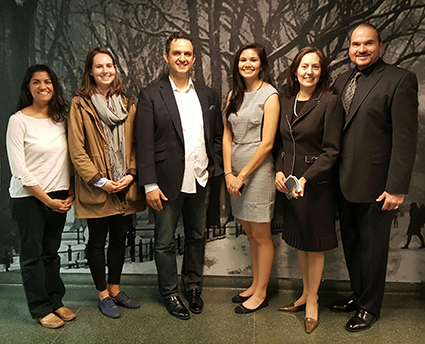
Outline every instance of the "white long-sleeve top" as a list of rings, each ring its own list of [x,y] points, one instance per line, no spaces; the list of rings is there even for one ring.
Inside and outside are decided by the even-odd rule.
[[[50,118],[42,119],[34,118],[26,115],[19,111],[10,117],[7,130],[6,139],[7,152],[12,175],[9,191],[10,197],[15,198],[27,197],[31,196],[22,186],[34,186],[39,185],[47,193],[55,191],[68,190],[70,186],[70,176],[71,166],[68,151],[65,127],[64,123],[55,123]]]

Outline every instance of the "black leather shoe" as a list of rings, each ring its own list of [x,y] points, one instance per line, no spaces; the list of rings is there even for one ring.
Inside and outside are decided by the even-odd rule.
[[[263,308],[267,307],[269,304],[267,297],[263,300],[263,301],[257,308],[253,309],[249,309],[244,306],[243,305],[243,304],[240,305],[235,308],[235,313],[240,314],[246,314],[254,312]]]
[[[242,296],[239,294],[235,295],[232,299],[232,303],[236,303],[239,304],[244,302],[248,300],[252,295],[248,296]]]
[[[343,300],[335,302],[330,306],[330,310],[334,312],[344,312],[346,313],[358,310],[359,308],[355,301],[350,297]]]
[[[194,289],[188,291],[187,294],[187,298],[189,302],[189,308],[193,313],[198,314],[202,313],[204,307],[204,303],[200,295],[200,292],[198,288],[194,288]]]
[[[180,319],[185,320],[190,319],[190,314],[188,310],[184,304],[183,303],[179,296],[171,296],[164,299],[164,303],[166,307],[166,308],[170,314]]]
[[[351,318],[347,323],[346,326],[346,330],[352,332],[359,332],[367,329],[370,328],[379,317],[380,316],[376,316],[369,312],[363,309],[359,309],[356,314],[356,315]]]

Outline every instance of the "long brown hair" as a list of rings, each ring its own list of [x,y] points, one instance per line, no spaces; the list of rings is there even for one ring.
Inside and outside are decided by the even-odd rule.
[[[324,54],[321,50],[313,46],[309,46],[303,48],[298,52],[289,68],[287,72],[287,80],[288,92],[284,95],[289,98],[294,96],[298,93],[300,89],[300,85],[297,79],[295,74],[301,62],[302,58],[306,55],[310,53],[316,53],[319,58],[321,70],[321,75],[319,80],[315,88],[321,88],[325,92],[330,92],[329,81],[328,60]]]
[[[113,56],[109,50],[103,47],[98,47],[88,52],[85,63],[85,67],[82,79],[81,88],[76,94],[79,96],[89,98],[94,94],[97,88],[95,81],[92,75],[89,74],[92,72],[93,65],[93,61],[94,57],[98,54],[105,54],[109,56],[112,60],[114,66],[116,65],[115,60]],[[121,81],[117,73],[114,79],[109,88],[106,94],[107,98],[115,94],[120,95],[124,95]]]
[[[225,111],[226,118],[228,118],[231,113],[236,113],[240,108],[242,104],[246,87],[243,77],[239,74],[239,60],[240,56],[243,51],[248,49],[252,49],[257,52],[259,56],[261,64],[260,80],[262,80],[272,85],[268,64],[267,55],[264,48],[261,44],[257,43],[248,43],[241,46],[237,52],[236,52],[233,64],[233,71],[232,75],[233,79],[233,84],[232,93],[230,98],[229,103]]]

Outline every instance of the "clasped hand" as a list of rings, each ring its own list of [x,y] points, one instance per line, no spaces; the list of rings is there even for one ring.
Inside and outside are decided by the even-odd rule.
[[[241,196],[241,192],[239,191],[243,184],[244,183],[241,177],[240,176],[236,177],[232,174],[228,174],[225,178],[226,182],[226,186],[230,194],[233,195]]]
[[[50,207],[53,211],[61,213],[65,213],[69,211],[71,208],[73,204],[74,197],[73,195],[69,195],[65,200],[57,199],[52,199],[49,205],[49,209]]]
[[[133,176],[131,175],[127,175],[117,181],[108,180],[101,188],[101,189],[110,194],[119,192],[123,190],[130,185],[133,180]]]

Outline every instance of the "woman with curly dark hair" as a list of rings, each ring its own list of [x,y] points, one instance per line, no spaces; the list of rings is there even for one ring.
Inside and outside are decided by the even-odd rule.
[[[75,318],[75,314],[63,305],[62,300],[66,290],[60,276],[60,258],[58,254],[67,211],[71,208],[74,198],[74,190],[66,136],[67,104],[55,73],[46,65],[34,65],[27,69],[21,88],[21,93],[17,108],[17,112],[10,117],[7,132],[7,150],[12,176],[9,190],[11,198],[11,211],[18,230],[20,242],[20,260],[21,272],[28,305],[32,317],[45,327],[56,328],[63,326],[65,321],[69,321]]]

